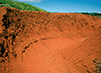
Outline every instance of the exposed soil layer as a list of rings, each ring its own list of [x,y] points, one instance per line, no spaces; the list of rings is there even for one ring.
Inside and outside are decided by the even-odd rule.
[[[100,19],[96,17],[88,15],[79,14],[75,13],[51,13],[32,11],[34,12],[24,11],[20,11],[17,9],[11,9],[6,7],[2,7],[1,9],[0,7],[0,73],[100,73],[101,69],[101,66],[97,65],[100,64],[101,58],[101,17]]]

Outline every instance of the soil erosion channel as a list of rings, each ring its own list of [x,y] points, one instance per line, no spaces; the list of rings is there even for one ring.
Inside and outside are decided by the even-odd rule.
[[[98,18],[94,16],[80,14],[74,13],[49,13],[45,12],[29,11],[21,11],[17,9],[11,9],[6,7],[2,7],[1,9],[0,7],[0,72],[3,73],[99,73],[101,68],[101,66],[97,66],[101,61],[101,18]]]

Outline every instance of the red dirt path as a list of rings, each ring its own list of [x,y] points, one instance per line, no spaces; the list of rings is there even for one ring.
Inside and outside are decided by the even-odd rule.
[[[98,73],[101,71],[96,69],[98,69],[96,65],[98,63],[101,61],[101,19],[98,18],[93,16],[80,14],[74,13],[50,13],[33,11],[33,12],[24,11],[20,11],[17,9],[11,9],[6,7],[2,7],[1,9],[0,7],[0,72],[3,73],[96,73],[94,72]]]

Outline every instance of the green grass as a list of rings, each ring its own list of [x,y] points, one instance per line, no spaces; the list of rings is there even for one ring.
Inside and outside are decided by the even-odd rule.
[[[2,6],[13,8],[8,4],[0,4],[0,7],[4,7]]]
[[[23,10],[32,11],[36,11],[49,12],[45,10],[35,6],[22,2],[15,1],[11,0],[0,0],[0,7],[5,6],[13,8],[18,8],[16,9]]]

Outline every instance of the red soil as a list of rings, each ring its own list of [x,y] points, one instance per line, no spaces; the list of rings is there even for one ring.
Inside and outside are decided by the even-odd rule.
[[[93,73],[101,71],[97,69],[96,63],[99,63],[101,60],[101,19],[98,18],[93,16],[80,14],[72,13],[50,13],[33,11],[33,12],[24,11],[20,11],[16,9],[12,9],[4,7],[0,8],[0,72],[3,73]]]

